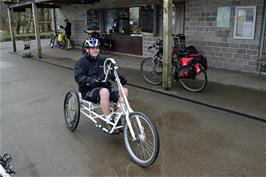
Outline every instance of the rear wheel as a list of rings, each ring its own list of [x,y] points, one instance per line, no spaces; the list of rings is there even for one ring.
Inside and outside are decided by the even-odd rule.
[[[206,87],[207,83],[207,76],[206,71],[202,65],[198,63],[199,65],[200,71],[201,69],[200,73],[196,74],[195,77],[187,77],[182,74],[182,68],[178,73],[178,77],[181,84],[186,90],[193,92],[199,92],[201,91]]]
[[[110,51],[110,44],[106,43],[104,43],[101,48],[102,53],[104,54],[108,54]]]
[[[147,82],[154,85],[159,85],[162,81],[163,64],[160,60],[149,57],[150,58],[145,58],[141,63],[141,69],[142,75]]]
[[[152,119],[148,117],[144,114],[139,112],[134,112],[129,115],[129,119],[137,140],[133,140],[127,123],[125,124],[124,129],[124,140],[127,151],[134,162],[141,166],[149,166],[153,164],[157,157],[159,152],[159,136],[156,128],[154,123]],[[141,126],[142,127],[139,126],[138,121],[140,122]]]
[[[67,127],[72,131],[74,131],[77,127],[79,123],[80,115],[80,103],[77,91],[75,90],[71,90],[66,94],[64,102],[64,115]]]

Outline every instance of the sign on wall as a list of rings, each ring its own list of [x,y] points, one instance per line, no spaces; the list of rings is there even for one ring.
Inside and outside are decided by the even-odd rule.
[[[234,38],[245,39],[254,39],[255,28],[256,14],[256,6],[240,6],[236,7],[235,19],[234,34]]]
[[[222,28],[230,27],[230,14],[231,8],[229,7],[220,7],[217,9],[217,13],[216,26],[219,27],[224,27]]]

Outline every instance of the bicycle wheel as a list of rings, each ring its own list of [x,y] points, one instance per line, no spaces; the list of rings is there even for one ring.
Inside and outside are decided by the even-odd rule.
[[[84,41],[82,45],[81,52],[82,54],[86,54],[85,46],[85,42]]]
[[[147,82],[154,85],[158,85],[161,84],[162,80],[163,65],[162,61],[157,60],[159,59],[154,59],[150,57],[149,58],[145,58],[141,63],[141,71],[142,75]]]
[[[53,48],[54,46],[54,38],[51,38],[50,41],[50,48]]]
[[[104,54],[108,54],[110,51],[110,45],[106,43],[104,43],[101,48],[101,52]]]
[[[133,142],[129,129],[127,122],[124,127],[124,142],[128,153],[134,162],[141,166],[149,166],[153,164],[157,157],[159,152],[159,136],[157,130],[153,121],[148,117],[144,114],[139,112],[134,112],[129,115],[129,117],[130,121],[137,140]],[[140,122],[142,127],[140,128],[138,125],[137,120],[138,118]]]
[[[67,127],[72,131],[74,131],[77,127],[79,123],[80,115],[80,103],[77,91],[75,90],[71,90],[66,94],[64,102],[64,115]]]
[[[193,92],[199,92],[203,90],[206,87],[207,83],[207,76],[206,71],[202,65],[200,64],[199,63],[201,71],[201,72],[193,78],[189,77],[184,77],[181,71],[182,70],[179,70],[178,75],[179,80],[182,86],[187,90]]]

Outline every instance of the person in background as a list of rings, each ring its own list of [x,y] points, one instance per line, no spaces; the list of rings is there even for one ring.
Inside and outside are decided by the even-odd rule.
[[[67,42],[67,48],[70,49],[71,48],[70,44],[71,46],[70,36],[71,38],[71,23],[70,23],[68,18],[66,16],[64,19],[65,24],[65,28],[63,29],[65,29],[65,33]]]

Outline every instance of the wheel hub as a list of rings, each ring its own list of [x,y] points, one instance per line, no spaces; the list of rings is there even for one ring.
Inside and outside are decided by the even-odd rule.
[[[138,135],[138,139],[140,142],[144,142],[146,138],[145,134],[140,134]]]

